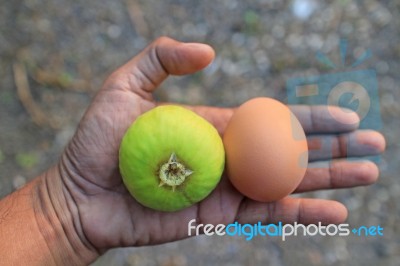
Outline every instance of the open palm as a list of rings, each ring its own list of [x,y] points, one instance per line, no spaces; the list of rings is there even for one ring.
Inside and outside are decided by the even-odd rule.
[[[338,202],[319,199],[305,199],[288,197],[274,203],[259,203],[246,198],[234,189],[225,175],[215,190],[203,201],[182,211],[167,213],[152,210],[141,205],[132,198],[123,185],[118,166],[118,155],[119,145],[126,130],[139,115],[155,107],[157,103],[153,101],[152,93],[169,74],[180,75],[193,73],[203,68],[211,62],[214,57],[214,52],[209,46],[200,44],[184,44],[164,37],[157,40],[126,64],[112,74],[97,95],[82,120],[76,133],[63,154],[58,167],[68,195],[69,203],[74,211],[76,227],[81,228],[81,237],[94,249],[101,253],[111,247],[149,245],[172,241],[187,237],[187,225],[190,220],[196,219],[197,223],[229,223],[236,221],[247,223],[260,221],[270,223],[279,221],[286,222],[316,223],[320,221],[324,223],[340,223],[347,217],[346,208]],[[381,152],[384,148],[384,140],[378,132],[357,130],[358,120],[357,116],[347,116],[345,123],[333,119],[326,107],[292,106],[292,110],[300,120],[308,136],[311,147],[325,139],[332,139],[335,160],[326,167],[310,167],[307,171],[306,176],[295,192],[318,190],[372,184],[379,174],[376,165],[370,162],[348,162],[339,158],[347,156],[342,148],[347,140],[351,141],[355,152],[354,156],[362,156]],[[192,107],[187,106],[214,124],[221,135],[234,109],[200,106]],[[327,159],[330,154],[310,152],[310,161]],[[332,107],[329,112],[340,112]]]

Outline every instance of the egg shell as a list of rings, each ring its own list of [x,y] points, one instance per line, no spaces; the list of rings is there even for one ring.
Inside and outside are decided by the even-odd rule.
[[[308,151],[305,133],[299,121],[287,106],[276,100],[268,98],[254,98],[244,103],[236,110],[228,124],[224,134],[223,139],[226,155],[226,169],[230,180],[237,190],[246,196],[256,201],[269,202],[278,200],[293,192],[302,180],[306,171],[308,159]]]

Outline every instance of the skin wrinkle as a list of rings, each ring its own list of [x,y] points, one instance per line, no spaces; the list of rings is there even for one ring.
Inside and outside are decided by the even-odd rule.
[[[223,129],[227,127],[226,126],[228,123],[230,119],[233,114],[233,112],[230,113],[230,114],[214,118],[214,121],[210,121],[213,123],[211,124],[217,124],[222,125],[218,127],[217,130],[219,132],[220,136],[223,136]],[[211,112],[209,109],[208,112]]]
[[[81,255],[80,250],[74,243],[78,242],[83,244],[89,250],[93,250],[97,253],[97,257],[100,254],[94,246],[87,245],[91,242],[86,238],[86,237],[83,231],[78,229],[77,223],[77,219],[79,224],[81,221],[79,208],[76,204],[75,200],[70,195],[71,192],[63,179],[64,178],[60,178],[64,185],[62,189],[62,192],[66,201],[66,206],[72,216],[69,218],[72,222],[72,227],[70,228],[68,227],[68,223],[71,227],[71,224],[67,222],[67,217],[64,218],[66,222],[61,222],[62,227],[65,235],[68,240],[68,243],[70,247],[74,252],[77,256],[79,256],[81,261],[85,260]],[[75,232],[76,234],[69,232],[71,231]]]
[[[136,77],[131,72],[127,72],[123,69],[129,66],[123,66],[121,70],[122,73],[114,74],[105,82],[102,88],[99,92],[98,96],[105,94],[106,95],[109,93],[115,94],[120,93],[128,93],[131,97],[133,93],[134,95],[141,99],[150,100],[152,99],[152,95],[146,91],[140,90],[136,90],[138,87],[137,80],[133,79]],[[107,97],[95,97],[94,104],[101,104],[104,102],[97,99],[98,98],[102,99]],[[134,91],[131,91],[133,87]]]
[[[168,231],[169,233],[167,237],[169,239],[174,239],[171,241],[178,240],[188,238],[187,229],[187,227],[178,228],[174,225],[176,224],[172,221],[173,217],[168,217],[168,219],[167,226],[164,228],[168,228]],[[190,213],[185,215],[185,216],[182,220],[188,221],[192,219],[191,217],[194,217],[194,215],[191,211]],[[162,243],[162,239],[159,237],[159,233],[157,236],[157,242],[158,244]]]
[[[303,216],[303,213],[305,213],[303,201],[305,200],[301,199],[301,200],[296,202],[297,206],[295,209],[297,210],[294,216],[295,218],[296,216],[295,221],[301,222],[305,220]]]
[[[134,245],[137,245],[137,239],[140,237],[137,237],[137,233],[135,232],[138,232],[135,220],[134,213],[135,213],[134,211],[130,211],[129,214],[131,227],[132,229],[132,234],[133,234],[132,236]],[[136,234],[136,238],[135,236]]]
[[[316,121],[320,121],[321,114],[327,111],[326,107],[324,106],[318,113],[317,108],[317,106],[311,105],[310,108],[311,118],[312,132],[316,133],[320,133],[329,131],[332,129],[326,124],[326,120],[324,124],[320,123],[316,123]],[[335,121],[336,123],[338,122],[336,121]]]
[[[201,206],[203,205],[196,205],[196,225],[204,223],[203,222],[203,220],[201,214]]]
[[[239,209],[240,204],[242,201],[243,196],[237,191],[235,190],[233,186],[230,182],[226,182],[225,186],[230,188],[232,192],[228,195],[230,196],[226,198],[230,198],[229,204],[227,208],[226,205],[223,207],[224,213],[223,211],[224,215],[223,219],[225,220],[227,219],[230,221],[235,221],[236,213],[229,215],[229,212],[226,212],[226,209],[232,207],[230,206],[234,206],[235,209]],[[220,190],[221,199],[222,199],[223,193],[222,187]],[[224,173],[225,178],[227,178],[226,174]],[[228,217],[228,218],[225,217],[229,216]]]
[[[119,150],[118,143],[121,143],[122,138],[119,136],[117,135],[121,135],[116,133],[118,132],[115,132],[119,129],[115,126],[113,126],[111,131],[112,133],[112,139],[115,141],[110,144],[115,146],[113,148],[112,150],[117,151]],[[118,155],[120,154],[110,154],[111,156],[109,157],[113,157],[117,159],[115,160],[118,160]],[[114,121],[113,124],[117,124],[118,123]]]
[[[119,96],[123,105],[121,104],[118,105],[119,109],[113,109],[112,111],[120,113],[126,113],[129,108],[131,107],[131,103],[135,103],[134,106],[135,106],[127,115],[130,119],[127,124],[120,118],[124,116],[117,116],[116,119],[118,119],[118,123],[113,119],[113,130],[116,132],[120,131],[121,132],[125,132],[138,116],[142,113],[154,107],[155,105],[153,99],[140,101],[141,98],[137,95],[132,93],[129,91],[124,91],[123,96]],[[119,144],[123,137],[123,134],[116,134],[115,136],[119,135],[120,136],[113,138],[117,141],[113,145],[115,150],[119,150]]]
[[[85,138],[80,137],[81,133],[80,131],[75,134],[75,135],[72,141],[70,141],[63,155],[65,155],[65,159],[62,155],[61,162],[62,160],[65,166],[65,169],[67,169],[71,172],[69,173],[74,173],[77,175],[82,175],[82,170],[79,166],[78,158],[81,156],[77,153],[80,149],[77,147],[86,147],[83,149],[87,150],[85,143],[84,143],[80,140]],[[70,168],[68,166],[72,166],[72,169],[68,169]],[[68,160],[69,164],[66,163]]]
[[[312,106],[308,106],[309,119],[310,123],[310,130],[308,131],[315,132],[318,130],[314,127],[316,127],[314,124],[314,118],[315,120],[313,109],[316,107]]]
[[[66,149],[65,153],[64,154],[66,158],[62,157],[60,161],[62,167],[60,167],[60,173],[65,172],[70,173],[68,174],[74,182],[75,185],[79,188],[81,193],[85,195],[89,195],[90,196],[95,195],[99,192],[88,193],[90,192],[86,189],[84,189],[85,185],[82,184],[87,183],[88,183],[95,188],[99,189],[102,191],[106,191],[115,192],[114,187],[118,187],[122,182],[122,181],[112,187],[102,186],[99,184],[92,181],[91,178],[84,178],[84,174],[82,173],[78,173],[80,172],[77,167],[76,164],[75,160],[72,158],[78,158],[77,154],[75,156],[69,153],[74,151],[73,147],[72,149]],[[67,162],[70,162],[70,164],[74,170],[73,169],[72,171],[70,166],[69,168]],[[83,182],[78,182],[77,178],[78,179]]]
[[[61,178],[64,184],[63,189],[63,193],[66,200],[66,206],[69,210],[71,214],[72,224],[73,228],[76,233],[77,237],[82,244],[87,248],[92,250],[93,249],[99,254],[100,254],[96,248],[92,245],[85,235],[84,231],[78,228],[82,228],[77,224],[81,224],[81,216],[79,208],[74,198],[70,195],[71,191],[69,187],[65,183],[65,179]],[[66,232],[70,230],[64,230],[66,233],[67,238],[68,238],[70,243],[72,243],[77,242],[73,240],[74,236],[75,235],[69,234]],[[71,248],[74,250],[75,254],[79,254],[80,249],[79,251],[75,245],[71,245]],[[78,222],[75,221],[77,220]],[[87,244],[90,243],[89,245]]]
[[[71,239],[69,235],[69,231],[66,227],[67,218],[62,215],[63,214],[56,211],[62,209],[55,205],[56,201],[52,195],[49,182],[48,174],[46,173],[45,177],[44,178],[45,191],[47,192],[49,200],[50,206],[57,218],[56,220],[60,223],[63,235],[68,239],[67,243],[65,243],[69,248],[74,249]],[[58,227],[52,222],[51,223],[53,224],[53,228],[54,228]],[[53,258],[57,255],[52,254]],[[52,248],[49,249],[52,251]]]
[[[267,210],[266,215],[267,217],[265,219],[267,223],[271,222],[276,223],[277,221],[273,218],[275,217],[277,212],[278,206],[282,206],[281,202],[276,203],[278,204],[267,204]]]
[[[148,100],[150,101],[145,101],[141,102],[139,107],[140,111],[141,114],[145,112],[150,110],[151,109],[156,107],[156,104],[154,100]]]
[[[224,220],[225,214],[223,206],[223,199],[222,201],[223,195],[221,191],[221,187],[218,188],[219,200],[219,214],[222,214],[222,219],[220,218],[219,220]]]
[[[346,158],[348,154],[347,145],[347,139],[345,135],[339,135],[337,139],[338,143],[339,153],[339,155],[337,156]]]
[[[162,62],[157,51],[157,44],[152,46],[149,50],[149,55],[147,59],[149,61],[149,65],[142,66],[142,64],[138,64],[133,71],[129,71],[129,87],[134,88],[136,93],[142,95],[144,91],[147,96],[152,92],[152,88],[156,87],[160,84],[153,79],[151,74],[147,73],[148,70],[143,67],[150,67],[149,68],[154,71],[148,71],[153,73],[159,73],[156,68],[161,68],[163,72],[162,75],[168,76],[168,72],[166,68],[162,64]],[[157,70],[153,70],[154,67]],[[136,88],[141,88],[137,90]],[[139,84],[136,83],[139,81]]]
[[[107,97],[100,97],[109,93],[115,94],[122,93],[128,93],[132,94],[133,93],[139,96],[144,99],[152,98],[151,94],[150,94],[142,90],[135,90],[138,88],[138,84],[134,74],[138,71],[136,66],[131,67],[134,69],[130,69],[131,61],[122,66],[116,71],[109,76],[104,83],[101,89],[98,93],[93,102],[95,105],[105,103],[99,100]],[[133,87],[134,91],[131,91]]]
[[[90,195],[87,190],[82,183],[79,183],[74,181],[76,176],[80,176],[79,171],[75,164],[74,156],[70,154],[71,151],[72,153],[74,149],[66,149],[66,150],[60,161],[60,165],[59,167],[61,176],[63,176],[62,172],[63,174],[65,171],[67,175],[71,177],[71,179],[82,194],[86,195]],[[96,184],[92,184],[96,186],[98,185]],[[70,168],[68,165],[71,165]]]
[[[327,176],[329,176],[328,181],[329,179],[329,187],[334,188],[336,187],[336,185],[334,181],[333,181],[337,176],[336,174],[337,168],[335,163],[331,162],[330,164],[329,162],[329,172],[328,170],[329,175]]]
[[[276,222],[273,217],[275,217],[276,211],[276,206],[281,204],[269,204],[265,207],[267,207],[267,209],[265,213],[266,217],[263,219],[265,219],[265,223],[276,223]]]
[[[158,233],[154,234],[155,236],[156,241],[153,242],[152,240],[153,234],[149,234],[150,236],[150,240],[149,238],[148,244],[154,242],[152,243],[158,243],[160,242],[159,237],[159,236],[163,230],[163,226],[162,217],[161,218],[159,214],[157,214],[157,218],[158,226],[157,225],[158,230],[156,232]],[[168,227],[168,232],[172,232],[169,229]],[[169,218],[168,216],[167,218]]]
[[[110,141],[106,136],[109,134],[104,134],[103,129],[105,124],[106,125],[111,125],[106,127],[107,129],[113,126],[113,122],[110,118],[104,117],[100,114],[98,114],[93,116],[93,118],[89,120],[95,125],[95,130],[87,132],[92,134],[90,135],[95,135],[95,137],[91,136],[86,136],[86,142],[89,138],[89,140],[95,139],[93,143],[89,143],[88,147],[92,146],[90,144],[94,145],[97,149],[99,149],[102,154],[107,153],[109,149],[109,145]]]
[[[73,194],[71,187],[67,184],[66,179],[62,174],[61,174],[60,175],[63,186],[63,191],[67,204],[66,204],[70,211],[72,215],[75,219],[73,217],[73,225],[78,236],[83,244],[84,245],[89,249],[94,249],[99,255],[100,253],[90,241],[85,234],[84,230],[82,228],[82,220],[81,211],[79,207],[79,205],[76,199],[72,196]],[[58,166],[59,170],[59,172],[62,173],[61,166]],[[73,179],[70,179],[75,186],[74,181]],[[78,253],[75,254],[79,254],[78,250],[74,250]],[[70,207],[71,205],[70,203],[72,203],[72,208]],[[75,221],[77,219],[78,223]]]
[[[8,207],[4,210],[4,207],[1,211],[0,209],[0,225],[8,219],[6,218],[12,218],[8,216],[12,215],[11,214],[11,210],[13,206],[13,202],[15,201],[11,201],[10,204],[10,206],[6,206]]]
[[[341,187],[340,186],[339,184],[342,184],[346,182],[342,181],[344,176],[343,169],[342,165],[341,164],[333,163],[335,165],[334,168],[335,171],[333,172],[337,175],[331,180],[332,188],[336,189],[337,188],[342,188],[345,186]]]
[[[217,221],[219,221],[223,220],[224,215],[222,214],[224,213],[223,209],[222,200],[221,187],[220,185],[217,189],[217,192],[219,196],[218,197],[219,201],[218,199],[218,208],[219,210],[217,214],[220,216],[217,219],[213,218]],[[221,213],[222,215],[222,220],[221,217]],[[213,223],[214,225],[214,222]]]
[[[46,218],[50,216],[45,210],[47,209],[45,206],[45,194],[43,190],[41,185],[43,182],[43,180],[38,181],[40,182],[38,186],[33,190],[33,196],[34,202],[40,203],[33,206],[35,217],[35,222],[38,229],[44,239],[48,239],[49,235],[52,235],[47,232],[48,231],[46,226],[42,226],[40,225],[44,223],[40,223],[39,220],[43,219],[47,220],[47,223],[52,224],[51,219]],[[50,255],[52,259],[52,263],[56,261],[55,255],[51,252],[49,252]],[[46,245],[49,251],[53,251],[50,247],[50,242],[49,244],[46,240],[45,242],[45,246]],[[43,214],[44,215],[39,218],[39,214]]]
[[[141,70],[139,66],[137,67],[136,67],[134,71],[128,74],[129,78],[129,88],[133,89],[136,94],[145,99],[152,97],[148,95],[150,95],[151,91],[146,91],[148,90],[142,89],[148,86],[154,86],[153,82],[150,78],[146,73],[146,71],[142,69]],[[152,85],[148,85],[149,82]],[[138,88],[143,88],[141,89],[136,89]]]
[[[152,243],[160,243],[159,236],[163,230],[163,226],[162,217],[161,218],[159,214],[157,214],[157,221],[158,223],[156,227],[157,228],[156,233],[156,234],[153,233],[152,235],[150,232],[149,236],[149,240],[147,244]],[[172,232],[169,230],[168,228],[168,232]],[[152,241],[153,238],[156,241]],[[154,238],[153,235],[155,235],[156,236]],[[166,218],[169,219],[169,217]]]
[[[115,184],[115,185],[107,187],[104,187],[88,179],[84,178],[78,178],[80,177],[77,178],[72,178],[75,184],[79,187],[80,181],[79,183],[77,179],[80,179],[78,180],[82,181],[82,186],[84,183],[89,184],[90,184],[91,188],[89,189],[93,192],[89,192],[88,189],[79,191],[83,194],[87,196],[95,196],[104,192],[105,191],[113,193],[119,193],[119,191],[115,189],[118,188],[122,183],[122,181],[118,181],[120,182]]]
[[[240,211],[241,213],[244,203],[245,197],[242,197],[239,203],[238,208],[237,207],[234,215],[234,221],[240,221],[241,216]]]
[[[151,238],[150,234],[143,234],[142,232],[146,230],[138,230],[134,232],[139,232],[141,233],[137,235],[140,237],[137,237],[134,241],[135,245],[140,246],[145,246],[149,245],[150,242],[149,242]]]
[[[113,189],[108,188],[104,188],[99,186],[98,184],[92,183],[91,184],[91,185],[99,188],[102,190],[108,191]],[[76,186],[80,187],[78,184],[82,183],[80,182],[76,182],[77,180],[77,178],[71,178],[71,179],[75,184]],[[83,195],[89,195],[87,190],[85,190],[81,189],[81,193],[83,193]],[[81,223],[82,225],[81,213],[80,215],[81,211],[82,210],[78,209],[79,211],[79,220]],[[78,173],[78,177],[82,182],[82,180],[87,182],[90,180],[79,178],[79,174]],[[90,244],[94,246],[94,244],[90,242],[90,241],[85,234],[85,237],[88,241]],[[68,175],[72,177],[77,176],[74,174],[70,174]],[[96,250],[96,252],[100,253],[102,252],[98,249],[94,249]],[[120,192],[113,191],[112,192],[118,193]],[[97,193],[93,194],[90,195],[96,195]],[[70,168],[66,167],[64,168],[68,169]],[[75,199],[74,197],[71,198]],[[82,185],[83,187],[83,182]],[[62,172],[61,170],[60,172]],[[85,186],[87,186],[86,184]],[[65,160],[64,161],[65,163]]]
[[[334,173],[335,170],[333,169],[336,167],[336,163],[332,162],[329,162],[329,164],[327,170],[327,187],[329,187],[333,188],[334,184],[334,183],[333,179],[337,177],[336,176]]]
[[[269,209],[268,211],[269,206],[267,204],[265,207],[265,212],[264,209],[260,210],[256,210],[258,209],[250,206],[254,203],[256,202],[246,197],[243,197],[243,199],[239,208],[242,214],[239,214],[238,222],[250,222],[257,218],[256,217],[260,215],[260,213],[263,215],[267,215],[268,217]],[[260,219],[258,220],[262,220],[264,219]]]
[[[151,219],[152,223],[153,221],[157,221],[157,225],[155,227],[156,229],[151,232],[147,235],[143,236],[143,234],[136,234],[137,236],[134,241],[135,245],[142,246],[146,246],[150,244],[151,243],[157,244],[163,242],[158,239],[159,232],[162,232],[164,229],[163,223],[161,218],[159,214],[155,214],[157,215],[152,215]],[[141,230],[141,227],[137,227],[136,224],[139,224],[139,226],[146,226],[147,222],[140,223],[140,221],[135,221],[134,217],[132,220],[132,225],[133,225],[138,229],[133,231],[134,232],[141,232],[146,230]],[[140,212],[151,212],[151,210],[146,207],[142,206],[139,207],[142,209]],[[153,237],[154,233],[157,237]]]
[[[160,46],[156,45],[155,45],[153,49],[154,52],[153,52],[156,59],[156,65],[158,62],[158,64],[161,68],[165,75],[168,76],[169,74],[169,72],[165,65],[164,64],[162,59],[161,61],[160,50],[159,52]],[[156,87],[155,85],[154,89]],[[157,85],[158,87],[158,84]]]

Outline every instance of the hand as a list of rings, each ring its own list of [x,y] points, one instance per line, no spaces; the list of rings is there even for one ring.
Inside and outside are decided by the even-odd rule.
[[[125,188],[118,170],[118,155],[119,145],[126,130],[137,117],[157,105],[151,94],[168,75],[183,75],[193,73],[207,66],[214,59],[214,52],[209,46],[200,44],[183,44],[167,38],[160,38],[149,46],[145,50],[112,74],[97,95],[81,122],[73,138],[66,149],[58,166],[58,172],[62,182],[61,188],[77,234],[86,247],[96,252],[101,253],[112,247],[149,245],[173,241],[187,237],[187,223],[192,219],[196,219],[197,223],[230,223],[236,220],[243,223],[263,222],[270,223],[281,221],[287,223],[296,221],[307,224],[320,222],[327,223],[339,223],[345,220],[347,215],[346,208],[338,202],[319,199],[286,198],[272,203],[259,203],[246,198],[235,190],[225,175],[211,195],[201,202],[182,211],[170,213],[155,211],[142,206],[132,198]],[[378,132],[357,130],[358,119],[356,115],[348,117],[354,123],[350,124],[342,124],[328,116],[327,107],[292,106],[292,110],[299,119],[309,137],[310,145],[328,139],[333,141],[335,159],[325,168],[312,167],[308,169],[304,180],[295,191],[298,192],[366,185],[375,182],[378,176],[378,167],[370,162],[350,162],[339,159],[346,156],[341,148],[348,139],[356,152],[355,156],[362,156],[382,152],[385,144],[382,136]],[[223,134],[226,125],[234,110],[232,109],[199,106],[190,108],[208,120]],[[317,160],[324,159],[327,154],[310,151],[310,166]],[[337,108],[331,107],[331,112],[339,112]]]

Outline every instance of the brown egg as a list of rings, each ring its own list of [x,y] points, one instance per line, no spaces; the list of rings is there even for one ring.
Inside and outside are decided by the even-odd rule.
[[[226,167],[229,178],[236,189],[246,196],[257,201],[266,202],[274,201],[282,198],[293,192],[304,176],[307,167],[308,155],[307,142],[303,128],[295,116],[287,106],[276,100],[268,98],[254,98],[244,103],[236,110],[228,124],[223,137],[226,154]]]

